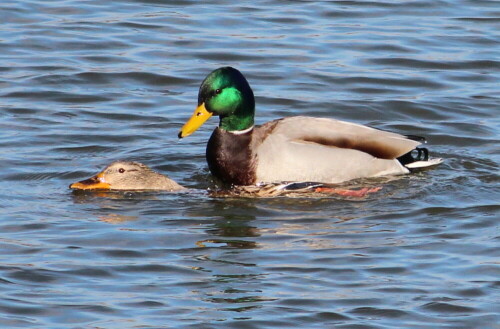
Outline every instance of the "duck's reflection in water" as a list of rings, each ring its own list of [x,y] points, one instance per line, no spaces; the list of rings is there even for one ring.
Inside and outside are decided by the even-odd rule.
[[[101,221],[112,224],[119,224],[121,223],[134,221],[139,219],[139,216],[131,216],[116,214],[108,214],[110,215],[100,216],[98,217]]]
[[[267,293],[263,287],[268,275],[260,265],[255,257],[250,257],[255,251],[249,251],[261,249],[258,241],[261,236],[261,230],[256,224],[260,221],[256,218],[262,214],[255,199],[233,199],[229,200],[219,199],[211,199],[208,205],[195,207],[189,211],[189,216],[211,218],[209,224],[204,226],[203,230],[206,234],[207,238],[196,242],[197,248],[192,260],[196,262],[201,270],[208,274],[204,279],[203,288],[193,292],[201,300],[207,303],[206,310],[213,310],[215,304],[216,311],[244,313],[263,307],[264,303],[277,299]]]
[[[258,309],[279,298],[268,283],[283,266],[296,266],[297,260],[291,259],[287,264],[267,250],[286,250],[295,248],[299,245],[317,249],[336,248],[335,240],[322,237],[326,234],[347,229],[342,223],[351,219],[347,203],[338,202],[338,196],[328,196],[298,195],[294,197],[245,197],[246,195],[213,196],[204,190],[190,190],[175,193],[155,192],[73,192],[72,196],[75,203],[88,204],[91,212],[101,221],[119,226],[126,230],[128,225],[141,226],[141,220],[147,221],[146,239],[159,231],[162,247],[152,246],[147,248],[158,250],[167,250],[181,266],[197,273],[191,278],[180,278],[176,287],[189,285],[187,294],[206,305],[200,304],[200,312],[218,311],[244,313],[251,316],[251,310]],[[151,262],[167,262],[171,259],[169,255],[160,259],[151,258]],[[352,228],[356,235],[366,227]],[[355,202],[350,207],[360,207],[363,203]],[[369,197],[378,198],[381,194],[373,193]],[[346,217],[340,221],[343,213]]]
[[[223,221],[213,224],[213,228],[206,229],[207,234],[210,235],[220,236],[222,238],[213,238],[197,241],[196,245],[200,247],[219,246],[224,245],[229,248],[244,249],[251,249],[259,247],[256,242],[252,240],[245,240],[240,238],[254,238],[260,236],[259,229],[256,227],[247,225],[246,221],[238,220],[234,221]]]

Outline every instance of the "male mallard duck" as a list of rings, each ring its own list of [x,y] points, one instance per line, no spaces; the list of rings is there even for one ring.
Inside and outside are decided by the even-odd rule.
[[[440,159],[428,160],[428,149],[416,147],[426,140],[420,137],[409,136],[383,131],[357,124],[331,119],[300,116],[279,119],[254,127],[255,101],[253,92],[244,76],[236,69],[229,67],[222,67],[211,72],[201,84],[198,96],[198,106],[193,115],[180,131],[178,137],[182,138],[190,135],[215,113],[220,119],[219,125],[212,134],[207,144],[206,155],[209,168],[213,175],[227,183],[238,185],[250,185],[263,182],[296,181],[307,181],[331,183],[337,183],[358,178],[409,173],[409,168],[424,167],[441,163]]]
[[[156,172],[147,166],[141,163],[128,161],[117,161],[112,163],[99,173],[91,178],[74,183],[69,186],[71,189],[86,190],[153,190],[176,191],[186,189],[166,176]]]

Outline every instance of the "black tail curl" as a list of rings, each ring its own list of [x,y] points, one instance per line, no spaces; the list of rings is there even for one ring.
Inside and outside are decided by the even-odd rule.
[[[415,149],[397,158],[397,159],[402,165],[406,165],[417,161],[428,161],[429,157],[429,153],[427,148],[415,148]]]

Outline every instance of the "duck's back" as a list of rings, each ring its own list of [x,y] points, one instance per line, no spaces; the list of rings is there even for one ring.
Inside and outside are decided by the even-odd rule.
[[[256,171],[256,182],[294,181],[311,181],[335,183],[363,177],[370,177],[394,174],[402,174],[410,172],[396,159],[415,148],[420,143],[398,134],[383,131],[347,122],[329,119],[306,117],[289,117],[279,122],[256,149],[257,162]]]

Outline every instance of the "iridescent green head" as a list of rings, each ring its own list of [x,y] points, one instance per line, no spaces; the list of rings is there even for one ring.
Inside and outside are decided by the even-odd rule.
[[[244,76],[238,70],[231,67],[223,67],[215,70],[208,75],[201,84],[198,96],[198,106],[190,120],[184,125],[179,134],[180,138],[188,136],[192,133],[214,114],[219,116],[220,119],[219,128],[229,131],[237,131],[249,128],[254,124],[255,102],[253,92]]]

